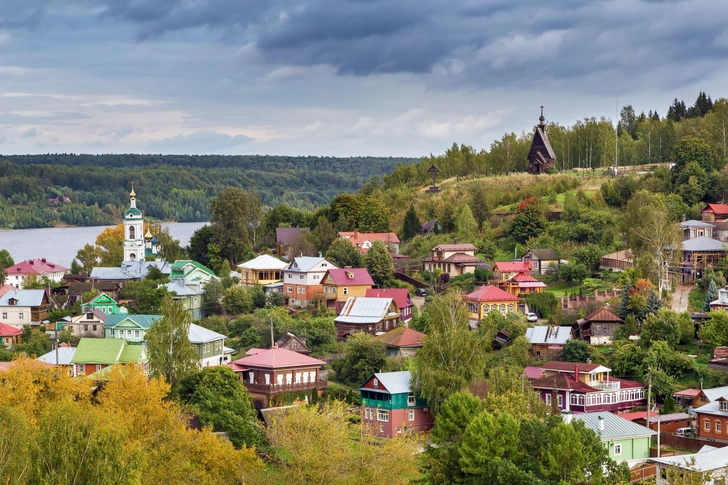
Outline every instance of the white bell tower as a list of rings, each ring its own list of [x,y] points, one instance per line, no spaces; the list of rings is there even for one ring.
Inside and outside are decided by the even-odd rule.
[[[136,206],[136,196],[132,181],[132,189],[130,193],[130,206],[124,215],[124,262],[144,261],[145,257],[145,245],[143,229],[143,217],[141,212]]]

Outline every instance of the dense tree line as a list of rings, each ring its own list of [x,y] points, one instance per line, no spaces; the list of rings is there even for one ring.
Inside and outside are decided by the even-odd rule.
[[[73,225],[95,225],[119,222],[128,203],[128,194],[133,180],[139,197],[138,206],[150,218],[183,222],[208,220],[210,215],[209,201],[220,191],[229,187],[244,187],[257,192],[263,204],[270,206],[284,203],[292,207],[310,210],[327,203],[339,193],[357,191],[368,179],[386,174],[399,162],[408,163],[409,159],[364,157],[348,158],[317,157],[223,156],[89,155],[52,154],[46,155],[6,156],[0,158],[0,227],[19,228],[48,227],[61,223]]]

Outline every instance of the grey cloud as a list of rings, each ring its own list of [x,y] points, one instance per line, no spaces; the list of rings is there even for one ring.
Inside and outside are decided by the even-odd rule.
[[[174,137],[150,141],[145,148],[152,153],[173,154],[192,154],[217,153],[251,142],[252,138],[242,135],[231,135],[219,133],[212,131],[197,131],[187,135],[180,134]]]
[[[31,128],[21,133],[21,137],[24,138],[33,138],[37,136],[38,134],[36,128]]]

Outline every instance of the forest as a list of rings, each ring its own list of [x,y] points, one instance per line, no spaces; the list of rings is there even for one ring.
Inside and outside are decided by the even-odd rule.
[[[127,205],[132,180],[139,195],[139,206],[147,217],[159,220],[181,222],[206,221],[210,216],[209,201],[221,190],[228,187],[242,187],[257,192],[264,205],[270,206],[284,203],[295,208],[312,210],[344,192],[354,192],[373,176],[380,177],[391,172],[397,163],[411,163],[415,159],[362,157],[346,158],[322,157],[239,156],[173,156],[128,154],[106,155],[47,154],[47,155],[0,156],[0,227],[15,229],[53,226],[61,224],[87,226],[119,222]]]

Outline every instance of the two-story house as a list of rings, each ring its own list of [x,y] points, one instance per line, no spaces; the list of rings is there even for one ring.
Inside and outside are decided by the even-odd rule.
[[[422,264],[423,271],[433,272],[439,270],[444,274],[448,274],[451,278],[465,274],[469,274],[474,273],[481,260],[475,256],[476,247],[472,244],[452,243],[454,244],[441,244],[432,248],[430,257],[423,259]]]
[[[82,305],[82,311],[87,312],[98,310],[108,315],[126,313],[126,309],[119,306],[117,302],[112,297],[105,293],[101,293],[90,301]]]
[[[74,337],[87,337],[104,338],[104,327],[109,315],[98,308],[90,309],[72,318],[70,323],[67,324]]]
[[[498,311],[504,315],[511,312],[518,311],[518,306],[519,298],[493,285],[485,285],[478,288],[474,291],[461,297],[467,306],[471,327],[475,328],[480,320],[484,319],[491,311]]]
[[[528,249],[526,253],[522,257],[522,262],[531,264],[534,273],[541,275],[545,275],[551,272],[557,272],[559,267],[560,259],[559,257],[553,249]]]
[[[9,267],[5,270],[7,277],[7,283],[12,285],[19,289],[23,289],[23,283],[26,277],[31,276],[37,277],[39,280],[44,277],[53,282],[61,282],[64,274],[69,270],[61,265],[49,262],[44,258],[40,259],[34,259],[26,260]]]
[[[573,334],[571,326],[561,326],[556,325],[552,326],[537,326],[526,329],[526,337],[531,345],[529,352],[533,356],[543,359],[548,358],[557,358],[563,349],[567,342],[573,339]]]
[[[10,349],[21,342],[21,336],[23,331],[16,327],[9,325],[0,322],[0,344],[6,348]]]
[[[724,204],[709,203],[702,209],[701,213],[702,221],[707,222],[722,222],[728,220],[728,205]]]
[[[48,312],[50,308],[50,299],[44,289],[17,289],[6,292],[0,299],[0,321],[7,324],[21,329],[25,325],[36,326],[48,318]]]
[[[143,343],[146,339],[146,333],[154,322],[161,319],[161,315],[125,314],[118,314],[114,315],[109,315],[104,326],[104,335],[106,339],[123,339],[131,343]]]
[[[270,255],[260,255],[253,259],[245,262],[237,266],[241,276],[240,284],[245,286],[254,285],[268,285],[283,280],[283,271],[289,264]]]
[[[178,260],[170,265],[169,280],[183,280],[187,283],[195,283],[200,282],[204,286],[208,282],[217,278],[214,272],[209,268],[196,261],[190,260]]]
[[[195,348],[199,356],[200,362],[200,368],[217,366],[226,364],[230,361],[230,357],[235,350],[224,347],[224,344],[227,337],[223,335],[195,324],[190,324],[188,335],[189,340]]]
[[[692,398],[688,397],[684,399],[681,399],[682,404],[687,407],[698,408],[707,404],[715,401],[724,396],[728,396],[728,386],[721,386],[721,387],[698,389],[692,390],[694,393]]]
[[[366,424],[372,433],[378,436],[391,438],[401,435],[405,432],[421,432],[431,429],[433,425],[433,416],[426,401],[420,398],[416,397],[411,375],[409,371],[376,373],[360,386],[360,408],[362,423]]]
[[[585,426],[595,432],[609,454],[609,458],[617,462],[646,459],[650,457],[650,451],[651,439],[657,432],[609,412],[589,412],[591,413],[573,414],[565,413],[563,417],[566,423],[570,423],[574,420],[581,420]]]
[[[531,261],[512,261],[510,262],[495,262],[492,269],[493,273],[492,282],[504,282],[511,279],[520,273],[530,273],[533,268]]]
[[[615,332],[618,326],[622,324],[622,319],[604,307],[593,311],[582,319],[577,321],[577,333],[579,338],[587,341],[592,345],[610,345]]]
[[[328,308],[334,309],[338,315],[349,297],[365,297],[367,290],[371,289],[374,283],[366,268],[345,268],[343,269],[331,269],[326,272],[322,282],[323,292],[314,296],[318,299],[324,300]]]
[[[203,288],[204,283],[201,281],[190,281],[179,279],[173,279],[164,285],[173,296],[174,300],[181,303],[184,309],[189,312],[193,319],[198,319],[206,317],[207,313],[204,302],[205,298],[205,291]]]
[[[683,234],[682,236],[683,240],[696,238],[699,237],[705,237],[712,238],[714,227],[713,225],[702,221],[692,220],[681,221],[680,226]]]
[[[81,338],[70,362],[76,366],[78,375],[90,375],[111,365],[120,364],[137,364],[142,366],[146,371],[148,359],[145,347],[141,345],[132,345],[123,339],[111,339]]]
[[[413,329],[403,326],[392,329],[392,330],[374,337],[374,340],[381,342],[385,344],[388,357],[395,357],[401,359],[413,357],[424,344],[425,335]]]
[[[297,257],[283,270],[284,290],[284,295],[288,300],[289,306],[302,308],[312,303],[316,300],[316,296],[323,293],[323,278],[326,272],[331,269],[338,269],[338,267],[324,258],[320,257]]]
[[[380,241],[384,243],[392,254],[398,254],[401,242],[396,234],[391,232],[385,233],[361,233],[357,231],[351,232],[339,232],[338,235],[339,239],[347,239],[358,248],[362,254],[366,254],[373,244],[375,242]]]
[[[533,277],[531,273],[532,263],[527,260],[523,262],[495,262],[493,269],[493,276],[489,283],[507,292],[512,295],[517,296],[522,294],[537,293],[543,292],[546,287],[545,283]]]
[[[561,362],[553,361],[542,366],[544,376],[532,382],[532,387],[547,404],[554,405],[560,409],[576,413],[608,411],[613,412],[620,412],[646,405],[646,394],[642,383],[615,378],[610,375],[611,369],[597,364]]]
[[[359,331],[368,333],[374,336],[380,333],[386,332],[396,327],[401,320],[399,309],[393,299],[387,298],[349,297],[345,303],[340,313],[334,320],[337,338],[344,339]]]
[[[320,378],[319,374],[324,361],[284,348],[275,348],[271,349],[258,349],[252,354],[229,363],[234,371],[240,375],[240,379],[254,398],[256,407],[261,408],[269,407],[269,399],[285,392],[316,391],[319,395],[325,390],[327,381]]]
[[[399,308],[401,315],[401,319],[406,326],[413,317],[413,312],[414,304],[407,288],[394,288],[392,289],[368,289],[364,296],[371,298],[392,298]]]

